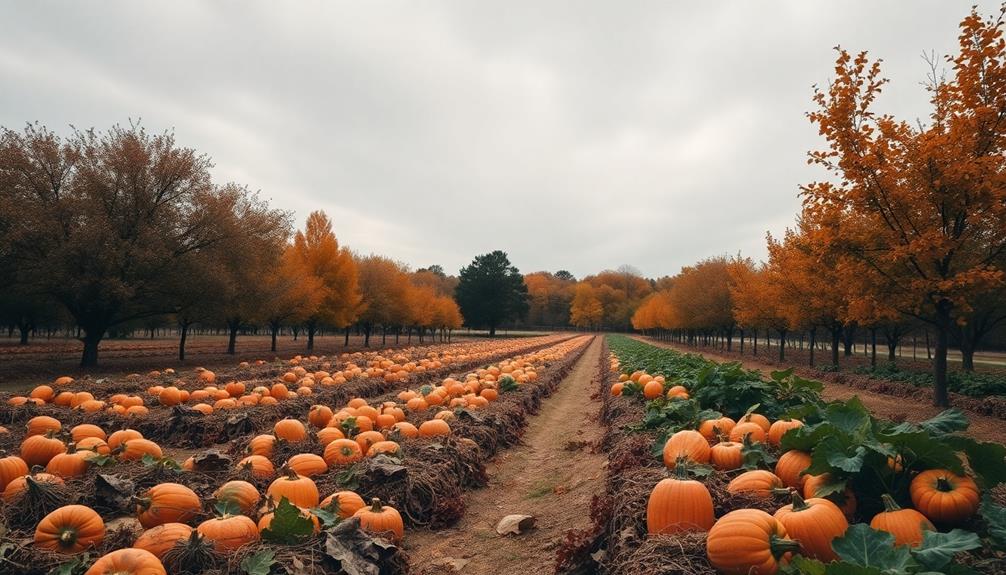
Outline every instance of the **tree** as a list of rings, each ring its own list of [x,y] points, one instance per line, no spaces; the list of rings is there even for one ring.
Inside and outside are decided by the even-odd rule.
[[[299,258],[292,244],[286,244],[278,265],[264,276],[262,289],[265,295],[263,302],[262,313],[270,329],[271,343],[271,351],[276,353],[278,332],[284,324],[306,321],[321,305],[324,295],[324,287],[320,277],[314,275],[306,266],[306,262]]]
[[[555,272],[554,276],[558,279],[565,282],[571,282],[575,283],[577,281],[575,276],[570,272],[566,270],[560,270]]]
[[[490,337],[494,337],[496,328],[504,322],[517,319],[525,315],[528,310],[528,294],[524,279],[517,268],[510,263],[506,253],[498,250],[476,257],[471,264],[461,269],[455,297],[467,325],[471,327],[488,326]]]
[[[570,309],[570,322],[578,328],[595,329],[601,325],[604,315],[604,309],[596,290],[590,283],[581,282],[576,285]]]
[[[368,348],[372,329],[376,326],[380,326],[385,337],[389,328],[406,325],[409,320],[409,291],[411,287],[409,276],[403,265],[381,256],[373,255],[356,260],[359,279],[359,286],[362,298],[362,310],[357,320],[362,325],[364,332],[364,345]]]
[[[757,355],[758,330],[762,328],[774,330],[782,335],[789,329],[790,323],[780,306],[782,287],[772,279],[766,265],[756,266],[749,260],[736,258],[728,268],[730,293],[733,304],[733,314],[737,323],[741,329],[741,349],[743,353],[743,330],[750,329],[754,332],[754,354]],[[785,351],[780,350],[781,358]]]
[[[528,324],[534,326],[545,326],[552,327],[569,325],[569,310],[572,299],[575,283],[547,272],[542,271],[525,275],[524,280],[528,287],[529,301]]]
[[[934,72],[929,80],[931,111],[928,124],[915,125],[871,110],[885,82],[878,62],[871,62],[864,51],[854,56],[839,48],[834,79],[826,90],[815,91],[816,110],[808,115],[828,144],[826,150],[810,152],[810,161],[827,169],[837,181],[815,182],[804,187],[803,196],[811,217],[862,220],[866,225],[840,226],[835,248],[852,261],[857,273],[872,274],[877,290],[885,294],[881,302],[899,312],[930,324],[936,332],[934,404],[948,406],[947,355],[949,340],[956,322],[966,321],[975,299],[1000,287],[1005,279],[996,262],[1006,249],[1006,188],[1002,185],[1006,158],[1006,44],[1002,39],[1003,15],[985,20],[974,10],[960,23],[959,52],[946,58],[953,71],[949,79]]]
[[[5,214],[0,241],[8,249],[17,271],[15,281],[63,305],[83,331],[82,367],[96,365],[99,344],[111,327],[136,320],[175,312],[174,302],[165,288],[185,267],[187,260],[227,238],[217,227],[211,205],[216,193],[209,179],[210,160],[190,149],[177,146],[171,133],[151,135],[137,125],[126,128],[116,126],[104,133],[85,131],[63,139],[43,127],[29,125],[23,132],[3,131],[0,146],[0,213]]]
[[[299,265],[321,286],[319,304],[307,313],[304,321],[308,332],[307,350],[314,350],[314,338],[319,326],[326,325],[338,328],[349,326],[358,316],[362,298],[359,292],[357,271],[354,259],[348,249],[339,246],[328,217],[321,210],[310,213],[304,231],[298,231],[294,239],[292,256],[299,260]]]
[[[718,333],[726,337],[727,349],[731,349],[731,342],[736,324],[733,313],[733,304],[729,287],[729,260],[725,257],[704,259],[693,266],[685,267],[675,279],[673,287],[668,294],[680,328]]]

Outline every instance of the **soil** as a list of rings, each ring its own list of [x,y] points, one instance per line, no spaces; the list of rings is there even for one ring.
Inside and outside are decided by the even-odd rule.
[[[461,572],[471,574],[551,572],[557,550],[567,530],[587,528],[590,524],[588,509],[594,496],[604,492],[606,456],[592,449],[603,438],[604,428],[597,419],[602,402],[594,396],[602,339],[596,337],[554,394],[544,402],[540,412],[530,418],[521,444],[501,453],[486,466],[490,482],[486,488],[465,493],[466,510],[459,522],[449,529],[413,531],[409,534],[407,548],[414,573]],[[536,520],[535,528],[521,535],[498,536],[495,529],[500,519],[509,514],[533,515]]]
[[[876,416],[896,421],[921,421],[929,418],[944,410],[928,404],[929,391],[919,389],[919,398],[915,400],[902,397],[895,397],[822,380],[824,387],[822,394],[826,400],[846,400],[856,395]],[[967,431],[968,435],[980,440],[1006,443],[1006,431],[1001,418],[984,416],[965,409],[971,425]],[[712,360],[727,362],[740,362],[745,368],[759,370],[765,372],[781,368],[778,364],[768,364],[749,357],[742,359],[732,355],[723,355],[702,350],[701,355]],[[695,349],[649,338],[635,337],[640,341],[660,347],[677,350],[686,353],[697,353]],[[817,379],[813,373],[807,373],[805,369],[797,367],[795,371],[802,376]]]

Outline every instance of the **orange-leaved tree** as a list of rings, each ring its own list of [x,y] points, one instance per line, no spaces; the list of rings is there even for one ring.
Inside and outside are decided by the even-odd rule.
[[[811,152],[809,161],[827,169],[834,178],[804,186],[803,193],[810,217],[863,219],[868,225],[837,226],[836,249],[871,273],[882,304],[933,325],[937,335],[934,363],[934,404],[948,406],[947,356],[950,334],[956,322],[966,320],[975,300],[1003,285],[1003,271],[995,264],[1006,249],[1006,45],[1003,39],[1003,14],[984,20],[975,9],[960,23],[959,52],[946,58],[952,72],[948,78],[933,71],[929,84],[931,111],[927,124],[918,125],[872,111],[886,79],[882,78],[879,62],[871,62],[865,51],[854,56],[839,48],[834,77],[826,90],[815,91],[816,110],[808,115],[828,144],[827,149]]]
[[[576,285],[570,307],[570,323],[579,328],[596,329],[600,326],[604,317],[604,308],[595,288],[584,280]]]

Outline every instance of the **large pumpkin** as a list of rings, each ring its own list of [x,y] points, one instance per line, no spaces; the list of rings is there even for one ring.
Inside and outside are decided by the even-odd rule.
[[[683,458],[696,463],[708,463],[710,456],[710,447],[708,441],[699,432],[692,430],[682,430],[672,435],[665,444],[663,450],[663,462],[667,468],[672,469],[676,466],[679,458]]]
[[[649,534],[671,534],[695,531],[708,531],[715,521],[712,497],[703,483],[682,476],[663,479],[654,488],[649,497],[647,507],[647,528]]]
[[[360,509],[353,515],[360,519],[360,527],[366,531],[379,535],[388,536],[392,541],[397,542],[401,540],[404,534],[404,523],[398,511],[392,507],[381,504],[380,499],[374,498],[371,505]]]
[[[765,470],[753,470],[742,473],[729,482],[727,489],[730,494],[749,493],[762,498],[768,498],[772,497],[774,490],[783,488],[782,480],[774,474]]]
[[[222,517],[210,519],[201,523],[196,530],[211,543],[216,551],[222,553],[229,553],[249,543],[259,540],[260,536],[256,523],[251,519],[243,515],[226,515]]]
[[[172,548],[180,541],[187,541],[192,534],[193,528],[182,523],[166,523],[146,530],[134,541],[133,547],[148,551],[159,559],[163,559],[165,553]]]
[[[874,516],[870,523],[871,528],[888,532],[894,536],[896,545],[904,545],[917,546],[922,543],[924,531],[935,531],[935,527],[923,514],[916,510],[900,508],[890,495],[884,494],[882,498],[886,510]]]
[[[330,511],[337,514],[340,518],[344,518],[352,517],[355,513],[366,505],[362,498],[356,493],[352,491],[344,490],[332,494],[321,501],[319,507]]]
[[[250,515],[254,512],[260,502],[261,498],[259,491],[255,486],[245,481],[237,480],[233,480],[225,483],[218,488],[214,493],[214,497],[217,502],[226,503],[232,503],[238,507],[242,513]]]
[[[63,441],[47,435],[35,435],[27,437],[22,443],[20,453],[21,457],[30,468],[36,466],[46,466],[55,455],[66,452],[67,448]]]
[[[158,558],[148,551],[136,548],[124,548],[108,553],[100,558],[86,571],[84,575],[167,575],[166,571]]]
[[[977,485],[970,477],[957,475],[948,470],[934,469],[922,472],[913,479],[910,485],[910,493],[913,504],[921,513],[934,522],[949,525],[957,525],[971,518],[977,513],[980,502],[980,494]]]
[[[804,500],[797,492],[793,492],[791,504],[779,509],[773,516],[785,527],[789,537],[799,542],[802,554],[827,562],[838,558],[832,549],[832,540],[845,534],[849,524],[841,510],[831,501],[821,498],[812,498]]]
[[[138,501],[137,506],[137,516],[140,523],[147,529],[166,523],[184,523],[198,516],[202,510],[202,503],[198,495],[189,488],[183,485],[175,483],[160,483],[148,489]]]
[[[7,485],[16,478],[26,476],[29,472],[29,468],[26,462],[20,456],[8,456],[0,458],[0,492],[6,489]]]
[[[277,438],[292,442],[304,441],[307,437],[307,431],[303,423],[298,420],[290,418],[286,418],[277,422],[274,426],[274,434]]]
[[[786,487],[801,490],[805,479],[805,471],[811,465],[812,459],[809,453],[802,451],[793,450],[785,453],[779,458],[775,468],[775,473],[783,482]]]
[[[313,477],[328,471],[328,465],[322,457],[311,453],[302,453],[292,456],[287,462],[287,466],[300,476],[307,477]]]
[[[741,467],[743,463],[743,444],[729,441],[713,445],[710,451],[710,461],[713,467],[718,470],[725,471],[737,469]]]
[[[283,475],[272,482],[267,490],[268,497],[277,505],[284,497],[297,507],[308,508],[316,507],[320,500],[318,489],[314,481],[307,477],[301,476],[291,469],[286,468]]]
[[[778,572],[780,565],[788,562],[790,553],[799,550],[799,543],[788,539],[786,530],[782,524],[768,513],[753,509],[741,509],[729,513],[717,521],[710,530],[707,537],[707,555],[710,563],[723,575],[773,575]]]
[[[802,421],[794,419],[788,420],[779,420],[773,423],[769,429],[768,434],[768,442],[774,446],[779,447],[783,436],[791,430],[799,428],[803,426]]]
[[[69,505],[59,508],[46,515],[37,525],[34,537],[35,544],[42,548],[63,553],[78,553],[101,544],[105,535],[105,525],[99,514],[89,507],[82,505]]]

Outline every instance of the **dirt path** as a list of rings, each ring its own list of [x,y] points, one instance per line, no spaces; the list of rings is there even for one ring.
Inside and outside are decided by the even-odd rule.
[[[603,431],[597,420],[601,401],[592,400],[602,339],[594,339],[569,375],[562,381],[553,395],[544,401],[540,413],[530,418],[522,444],[501,453],[488,464],[489,484],[487,488],[468,492],[465,496],[467,507],[460,522],[450,529],[413,531],[406,536],[406,543],[412,567],[416,573],[449,573],[482,574],[551,572],[557,545],[567,529],[589,527],[589,505],[593,495],[604,491],[605,455],[590,453],[590,444],[601,439]],[[528,514],[537,518],[536,528],[520,536],[497,536],[495,528],[500,519],[509,514]]]
[[[856,396],[875,414],[880,417],[895,420],[921,421],[938,414],[942,409],[930,405],[928,395],[924,390],[920,390],[920,397],[916,401],[877,393],[829,382],[824,382],[824,389],[822,395],[827,400],[843,400]],[[1006,430],[1002,420],[970,412],[966,412],[971,424],[967,433],[976,439],[1006,443]],[[640,341],[660,347],[677,350],[686,353],[695,353],[695,350],[669,343],[636,337]],[[745,368],[759,370],[766,372],[781,368],[749,359],[744,359],[740,361]],[[739,358],[722,356],[702,350],[701,355],[715,361],[726,362],[737,362]]]

